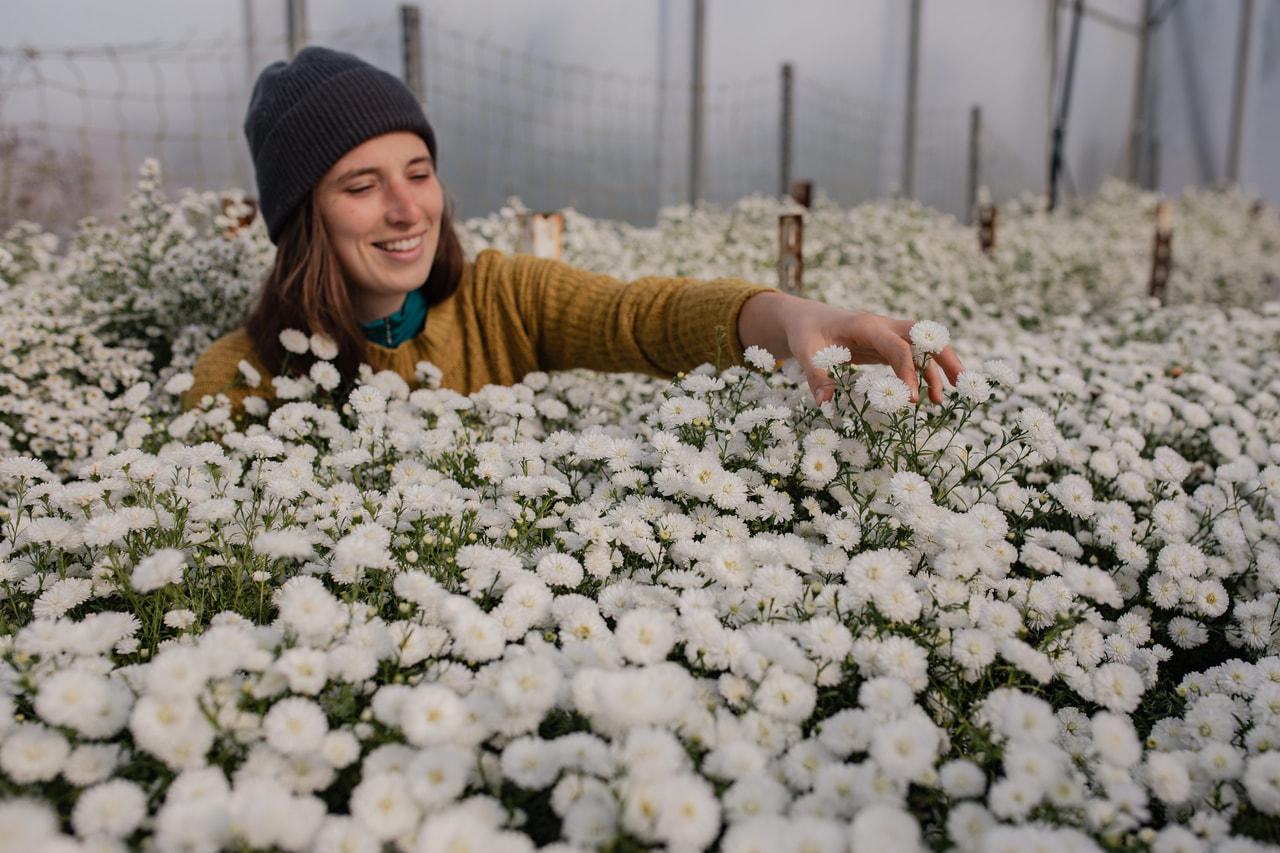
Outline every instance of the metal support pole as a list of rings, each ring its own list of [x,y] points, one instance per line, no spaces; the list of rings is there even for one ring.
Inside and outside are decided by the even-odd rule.
[[[290,58],[296,55],[307,43],[306,10],[306,0],[287,0],[287,40],[288,54]]]
[[[793,130],[793,67],[789,62],[781,66],[781,108],[780,131],[780,195],[787,195],[791,186],[791,180],[793,160],[792,136]]]
[[[400,8],[400,20],[402,43],[403,76],[406,84],[420,103],[425,101],[425,84],[422,53],[421,22],[420,7],[414,4],[402,4]]]
[[[1059,7],[1059,0],[1048,0],[1048,16],[1046,37],[1047,83],[1045,122],[1045,145],[1043,165],[1046,169],[1045,193],[1047,197],[1051,192],[1053,144],[1055,117],[1055,103],[1057,94]]]
[[[1072,86],[1078,49],[1080,26],[1083,14],[1084,0],[1076,0],[1073,16],[1063,93],[1059,112],[1054,131],[1054,145],[1051,165],[1049,210],[1053,211],[1056,207],[1058,190],[1058,179],[1062,170],[1066,123],[1069,111]]]
[[[971,116],[969,140],[969,153],[967,199],[965,214],[967,224],[972,224],[978,199],[978,192],[981,179],[981,137],[982,115],[981,107],[976,105],[971,108]]]
[[[690,144],[689,203],[695,206],[703,197],[703,182],[704,132],[704,95],[705,0],[694,0],[693,45],[690,126]]]
[[[1137,50],[1134,93],[1131,110],[1128,153],[1128,179],[1130,183],[1137,184],[1139,180],[1142,143],[1146,121],[1147,66],[1152,19],[1153,0],[1143,0]]]
[[[915,198],[915,170],[918,94],[921,0],[912,0],[910,10],[908,57],[907,98],[904,137],[903,172],[902,181],[904,195],[908,198]]]
[[[1233,104],[1229,156],[1227,167],[1227,177],[1234,184],[1238,184],[1246,88],[1248,72],[1251,23],[1254,9],[1254,0],[1244,0],[1239,34]]]
[[[803,296],[803,220],[800,214],[784,214],[779,217],[779,239],[778,290],[798,296]]]

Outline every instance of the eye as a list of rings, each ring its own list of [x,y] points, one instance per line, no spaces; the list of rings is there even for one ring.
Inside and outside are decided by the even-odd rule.
[[[373,184],[363,184],[351,187],[350,187],[345,190],[348,194],[357,195],[363,194],[372,188]]]

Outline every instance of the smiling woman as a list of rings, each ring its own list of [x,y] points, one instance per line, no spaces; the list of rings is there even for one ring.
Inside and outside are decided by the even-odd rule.
[[[835,308],[741,281],[651,277],[627,283],[553,261],[486,251],[468,263],[452,227],[449,198],[437,175],[438,154],[434,132],[410,90],[401,81],[355,57],[321,47],[307,47],[291,61],[275,63],[261,72],[244,121],[259,192],[259,206],[278,255],[244,327],[218,340],[198,359],[186,405],[199,406],[225,394],[237,412],[260,410],[300,376],[331,390],[354,381],[362,365],[392,371],[414,384],[430,362],[444,387],[467,394],[489,384],[513,384],[532,371],[585,368],[669,376],[709,361],[741,365],[748,347],[761,347],[777,358],[798,357],[817,400],[830,398],[828,365],[811,356],[837,347],[847,361],[890,364],[916,400],[920,377],[911,356],[910,322]],[[932,399],[940,401],[944,372],[953,384],[963,367],[948,346],[927,363],[922,373]]]

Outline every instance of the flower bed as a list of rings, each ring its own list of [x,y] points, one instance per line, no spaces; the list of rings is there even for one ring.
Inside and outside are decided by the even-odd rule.
[[[1280,267],[1280,222],[1230,195],[1181,199],[1169,309],[1143,301],[1152,200],[1119,185],[1067,216],[1002,210],[1001,250],[987,259],[968,228],[905,202],[806,214],[806,281],[822,299],[854,307],[930,316],[947,323],[970,370],[942,407],[908,405],[883,370],[838,368],[834,403],[815,409],[799,372],[754,352],[751,368],[703,368],[670,383],[631,375],[541,374],[466,397],[387,374],[369,375],[348,399],[331,399],[323,381],[292,382],[275,409],[233,429],[225,407],[177,413],[193,354],[236,321],[271,253],[260,230],[234,232],[214,196],[165,203],[152,170],[119,232],[89,224],[63,255],[33,227],[0,242],[4,335],[0,337],[0,488],[9,503],[0,518],[0,849],[496,850],[1275,850],[1280,807],[1280,305],[1269,303]],[[751,198],[728,210],[671,209],[654,230],[566,217],[565,259],[626,278],[651,272],[772,279],[778,202]],[[471,247],[514,245],[514,210],[466,224]]]

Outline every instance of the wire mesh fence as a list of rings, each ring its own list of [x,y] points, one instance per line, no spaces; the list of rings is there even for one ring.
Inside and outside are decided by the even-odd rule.
[[[225,38],[72,49],[0,49],[0,228],[24,218],[65,233],[84,215],[108,216],[122,207],[144,158],[158,158],[170,188],[254,190],[252,168],[240,127],[259,59],[286,55],[283,40],[263,40],[247,53],[243,40]],[[422,44],[426,107],[439,139],[441,173],[463,217],[491,212],[514,196],[536,211],[571,207],[591,216],[651,223],[660,206],[689,198],[691,86],[688,82],[609,73],[508,48],[423,16]],[[806,78],[801,67],[793,91],[792,172],[841,205],[852,205],[897,191],[903,160],[902,105],[866,100]],[[704,200],[722,203],[753,193],[777,194],[780,186],[780,77],[766,74],[708,84],[703,99],[705,133]],[[923,110],[918,116],[916,197],[928,204],[960,216],[967,204],[969,111]],[[402,42],[398,19],[390,16],[355,27],[313,34],[312,41],[355,53],[394,73],[400,74]],[[1023,161],[990,129],[983,134],[982,173],[996,198],[1042,189],[1044,171]]]

